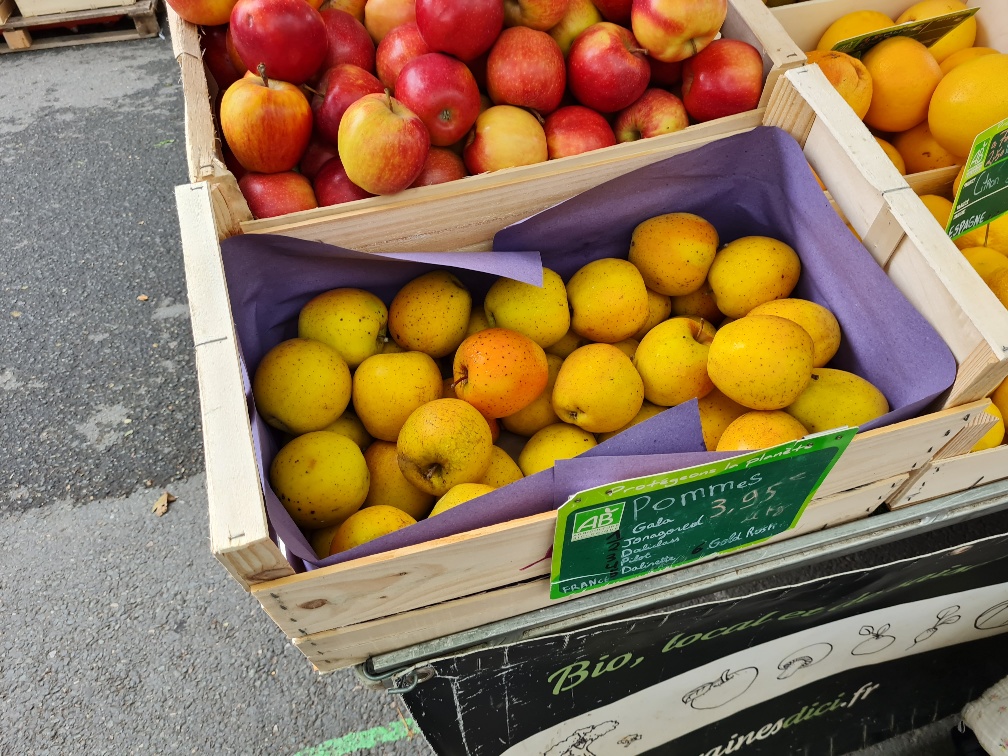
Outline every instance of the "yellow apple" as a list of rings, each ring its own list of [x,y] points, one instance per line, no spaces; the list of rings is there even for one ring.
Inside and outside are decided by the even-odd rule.
[[[484,310],[482,307],[473,307],[470,316],[468,324],[465,333],[466,338],[480,331],[491,327]]]
[[[260,414],[269,425],[287,433],[294,435],[323,429],[342,415],[350,400],[351,381],[349,368],[336,350],[320,342],[303,339],[290,339],[275,346],[262,358],[253,376],[252,389],[256,406]]]
[[[446,271],[433,271],[411,281],[401,288],[390,304],[388,326],[392,338],[401,346],[408,350],[421,351],[435,358],[444,357],[454,352],[465,337],[470,317],[472,300],[468,290],[457,277]]]
[[[494,446],[491,451],[491,459],[490,466],[480,482],[495,488],[499,488],[523,478],[523,474],[515,461],[500,446]]]
[[[823,367],[831,360],[838,350],[841,339],[841,328],[835,316],[826,308],[812,301],[794,298],[784,298],[770,301],[753,308],[749,314],[775,315],[792,321],[803,327],[812,338],[814,350],[813,367]]]
[[[1005,425],[1003,416],[1000,410],[993,402],[987,409],[986,413],[995,417],[997,421],[995,425],[972,447],[971,451],[980,451],[995,447],[1001,444],[1004,439],[1005,433]]]
[[[550,354],[558,356],[562,359],[565,358],[576,349],[590,342],[589,340],[579,335],[571,328],[561,339],[549,347],[546,351]]]
[[[482,479],[490,465],[493,445],[491,431],[486,420],[475,407],[460,399],[447,398],[431,401],[414,410],[403,425],[397,442],[399,466],[407,480],[420,489],[440,497],[456,484],[476,482]]]
[[[740,318],[758,305],[771,300],[789,296],[798,281],[801,270],[800,260],[794,249],[779,240],[761,236],[750,236],[741,238],[729,243],[718,252],[710,269],[708,279],[714,294],[718,309],[727,316]]]
[[[637,414],[627,423],[614,431],[598,434],[597,439],[599,443],[606,441],[620,433],[662,412],[668,408],[657,405],[645,400]]]
[[[400,529],[416,523],[415,519],[405,512],[394,507],[381,505],[360,510],[346,520],[337,530],[332,539],[330,555],[340,553],[361,545]]]
[[[710,323],[702,323],[691,318],[677,317],[662,322],[650,331],[640,343],[633,362],[643,381],[645,398],[652,403],[666,407],[674,406],[693,398],[703,397],[712,390],[713,384],[708,376],[707,363],[710,346],[715,336],[714,329]]]
[[[499,419],[505,429],[513,433],[524,436],[530,436],[542,428],[560,421],[552,407],[552,398],[553,390],[563,359],[557,355],[546,353],[548,374],[546,387],[530,404],[517,412]]]
[[[554,466],[556,460],[573,458],[597,445],[595,438],[591,433],[571,424],[560,422],[541,429],[530,438],[519,455],[518,464],[521,470],[526,477]]]
[[[801,438],[808,434],[808,430],[797,420],[782,410],[770,411],[750,411],[742,415],[728,425],[722,434],[716,448],[717,451],[744,451],[761,449]]]
[[[406,479],[399,468],[397,446],[394,442],[376,441],[363,453],[370,475],[370,485],[363,507],[382,505],[393,506],[402,510],[417,520],[426,517],[435,502],[434,495],[417,488]]]
[[[552,394],[553,409],[562,421],[576,425],[592,433],[602,433],[616,430],[631,421],[640,410],[644,397],[644,387],[641,377],[628,356],[612,344],[588,344],[576,350],[565,360],[560,368]]]
[[[689,294],[700,288],[706,279],[718,247],[719,240],[717,231],[707,220],[690,213],[669,213],[651,218],[639,224],[633,231],[628,258],[640,271],[648,288],[665,295],[678,296]]]
[[[792,403],[810,383],[813,366],[813,341],[805,329],[790,320],[770,315],[748,315],[721,327],[715,335],[709,350],[707,364],[708,375],[715,386],[731,399],[750,409],[765,410],[783,409]]]
[[[637,268],[629,261],[616,258],[604,258],[587,263],[573,275],[568,283],[567,291],[571,312],[571,327],[579,335],[596,342],[614,343],[633,336],[645,323],[649,314],[647,288]]]
[[[736,419],[750,410],[724,395],[716,386],[711,392],[699,400],[698,406],[705,445],[708,451],[716,451],[719,441],[725,429]]]
[[[363,451],[374,441],[361,421],[351,409],[347,409],[339,418],[322,430],[334,432],[349,438],[357,444],[359,448]]]
[[[577,36],[588,27],[605,20],[590,0],[570,0],[564,15],[557,24],[548,30],[549,35],[556,41],[565,57]]]
[[[388,311],[383,302],[372,293],[356,288],[339,288],[322,293],[306,303],[300,312],[298,322],[298,336],[323,342],[338,351],[350,368],[355,368],[366,358],[380,352],[387,340]]]
[[[635,338],[631,338],[612,344],[627,356],[631,361],[633,360],[637,349],[639,345],[639,341]]]
[[[661,294],[650,289],[647,289],[648,301],[648,317],[643,326],[634,334],[633,338],[639,342],[647,332],[659,323],[667,319],[670,315],[672,311],[672,300],[669,296]]]
[[[323,559],[330,555],[332,538],[339,527],[339,524],[318,530],[313,531],[309,539],[309,542],[318,558]]]
[[[689,294],[671,298],[671,315],[697,317],[718,325],[723,319],[723,314],[718,309],[714,295],[709,283],[705,282],[700,288]]]
[[[442,398],[442,379],[440,370],[432,357],[422,352],[411,351],[401,353],[376,355],[365,360],[355,371],[353,379],[353,404],[357,415],[373,438],[395,442],[403,425],[409,414],[422,405],[435,399]]]
[[[493,491],[495,487],[481,483],[463,483],[454,486],[438,499],[428,517],[433,517],[461,504]]]
[[[803,424],[811,432],[825,431],[844,426],[855,427],[880,417],[890,411],[885,395],[866,379],[846,371],[828,368],[814,368],[808,387],[784,410]]]
[[[489,325],[514,330],[526,335],[544,349],[559,341],[570,329],[570,317],[566,289],[560,275],[547,268],[543,268],[543,286],[539,287],[507,278],[499,278],[491,287],[484,300],[484,310]]]
[[[296,437],[279,450],[270,467],[269,477],[272,488],[297,525],[307,529],[324,528],[341,522],[360,508],[368,492],[370,477],[363,455],[357,445],[345,436],[325,431],[316,431]]]

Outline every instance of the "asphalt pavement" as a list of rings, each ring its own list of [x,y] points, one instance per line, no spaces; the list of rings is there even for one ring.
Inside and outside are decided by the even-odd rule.
[[[173,187],[186,181],[180,73],[166,38],[0,55],[0,301],[0,527],[5,543],[0,552],[0,754],[266,754],[336,756],[349,753],[429,754],[394,697],[362,687],[350,670],[321,677],[210,555],[196,377]],[[947,721],[865,753],[947,755]],[[178,498],[161,517],[150,510],[165,490]],[[961,531],[961,539],[995,531],[989,524]]]

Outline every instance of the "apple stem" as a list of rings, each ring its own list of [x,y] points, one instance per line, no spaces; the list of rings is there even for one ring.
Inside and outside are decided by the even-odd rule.
[[[392,99],[390,90],[386,87],[384,91],[386,96],[387,101],[387,105],[391,111],[392,109]]]
[[[265,64],[262,62],[260,62],[257,67],[257,72],[263,81],[264,86],[269,86],[269,81],[266,73]]]
[[[541,126],[544,126],[545,122],[545,119],[539,111],[535,110],[530,110],[531,114],[534,116]]]
[[[324,97],[326,95],[322,92],[321,92],[306,84],[302,86],[311,93],[320,97]]]
[[[649,55],[649,51],[644,48],[635,47],[637,48],[627,48],[631,53],[636,54]]]

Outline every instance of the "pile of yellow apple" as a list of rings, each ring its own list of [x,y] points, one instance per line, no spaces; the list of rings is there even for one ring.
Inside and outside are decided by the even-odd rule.
[[[300,310],[297,338],[280,343],[263,357],[253,377],[253,395],[264,421],[293,437],[275,456],[268,475],[274,491],[298,526],[314,532],[312,544],[320,558],[343,551],[569,459],[670,407],[697,398],[706,449],[721,451],[758,449],[836,427],[859,425],[889,412],[886,398],[870,382],[849,372],[825,367],[840,347],[841,327],[831,312],[815,302],[789,297],[802,272],[799,256],[789,245],[770,237],[747,236],[720,246],[717,230],[707,220],[690,213],[670,213],[644,220],[634,231],[626,259],[604,258],[587,263],[567,279],[544,267],[542,287],[499,277],[480,304],[452,272],[437,269],[403,285],[387,307],[374,293],[343,287],[317,295]],[[501,427],[525,441],[513,458],[496,441]]]

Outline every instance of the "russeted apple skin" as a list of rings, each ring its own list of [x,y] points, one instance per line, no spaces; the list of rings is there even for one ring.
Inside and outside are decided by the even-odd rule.
[[[445,398],[429,402],[415,410],[406,420],[397,440],[398,462],[403,475],[417,488],[440,497],[456,484],[480,482],[489,467],[492,453],[492,437],[488,423],[475,407],[460,399]]]

